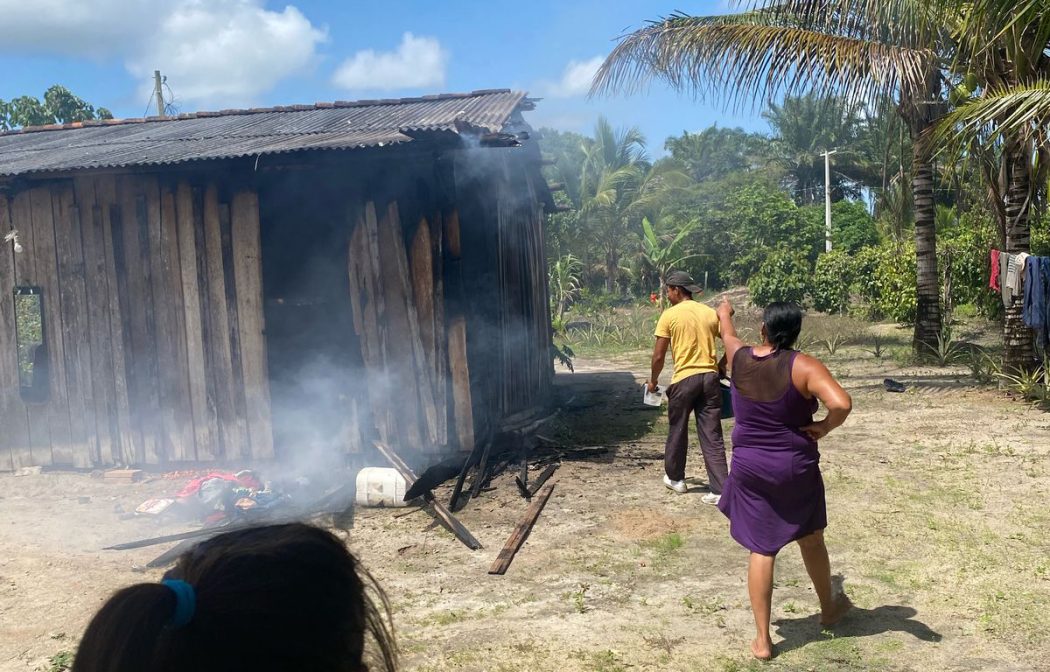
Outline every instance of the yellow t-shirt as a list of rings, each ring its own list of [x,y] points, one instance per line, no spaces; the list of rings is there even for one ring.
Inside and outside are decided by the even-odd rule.
[[[665,310],[659,319],[655,332],[655,337],[670,338],[670,348],[674,365],[672,385],[692,375],[717,371],[715,338],[719,333],[719,322],[716,311],[706,305],[693,300],[683,300],[678,304]]]

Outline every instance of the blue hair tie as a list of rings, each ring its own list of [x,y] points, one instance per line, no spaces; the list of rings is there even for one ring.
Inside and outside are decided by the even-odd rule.
[[[194,616],[196,608],[196,595],[194,587],[183,580],[175,579],[164,579],[161,583],[174,592],[176,599],[176,607],[169,623],[171,627],[180,628],[190,623]]]

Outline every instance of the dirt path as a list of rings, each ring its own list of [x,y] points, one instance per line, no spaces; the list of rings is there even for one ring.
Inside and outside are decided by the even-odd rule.
[[[699,503],[701,490],[677,496],[661,486],[664,416],[638,404],[640,375],[646,369],[647,353],[630,353],[611,360],[580,361],[577,374],[558,376],[560,399],[572,400],[548,435],[564,444],[609,447],[607,454],[563,462],[550,503],[505,577],[485,573],[525,507],[507,473],[460,515],[486,548],[469,552],[421,511],[397,518],[387,509],[359,510],[348,542],[388,589],[408,671],[591,670],[1050,670],[1050,468],[1050,417],[991,391],[970,386],[963,370],[903,368],[854,348],[845,348],[828,361],[854,395],[856,412],[821,448],[829,505],[828,540],[834,570],[859,608],[833,636],[820,634],[814,615],[816,601],[796,551],[787,548],[778,562],[773,621],[778,658],[764,666],[744,655],[752,627],[744,580],[745,553],[728,537],[726,521],[716,509]],[[0,670],[36,670],[58,651],[72,648],[87,619],[110,591],[131,582],[159,579],[160,572],[136,573],[132,568],[159,553],[155,548],[120,554],[97,551],[107,543],[167,532],[146,519],[120,520],[117,512],[172,488],[165,482],[117,486],[70,473],[0,478]],[[906,394],[887,394],[880,383],[887,375],[910,385]],[[688,473],[702,484],[702,464],[691,456]]]

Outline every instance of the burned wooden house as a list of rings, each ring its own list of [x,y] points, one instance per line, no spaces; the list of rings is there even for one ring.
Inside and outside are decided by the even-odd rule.
[[[418,464],[467,450],[492,433],[528,423],[543,412],[553,375],[543,241],[544,211],[551,203],[536,144],[522,115],[533,103],[521,93],[495,89],[468,94],[216,112],[27,129],[0,137],[0,470],[36,465],[87,467],[342,459],[381,439]]]

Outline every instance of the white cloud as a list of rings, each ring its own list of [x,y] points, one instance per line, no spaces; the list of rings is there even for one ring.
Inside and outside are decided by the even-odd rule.
[[[31,2],[16,0],[0,0],[0,49],[9,53],[37,53],[97,57],[120,55],[132,45],[139,42],[143,32],[151,33],[157,22],[155,15],[163,16],[174,3],[167,0],[96,0],[92,2],[79,2],[75,0],[38,0]]]
[[[604,61],[605,56],[596,56],[584,61],[570,61],[564,70],[561,79],[555,83],[548,82],[541,87],[547,96],[554,97],[572,97],[585,95],[589,92],[594,76]]]
[[[191,0],[181,4],[164,19],[154,36],[135,57],[128,59],[127,68],[135,76],[148,79],[155,68],[161,70],[180,99],[218,104],[247,104],[260,94],[271,89],[284,79],[305,70],[316,62],[316,47],[327,39],[325,31],[317,28],[295,7],[287,5],[282,12],[267,10],[254,0]]]
[[[448,53],[436,38],[422,36],[418,37],[407,31],[396,50],[389,52],[377,52],[371,49],[359,51],[340,65],[333,76],[333,84],[349,90],[387,90],[444,86]]]
[[[325,30],[314,26],[294,5],[277,12],[266,8],[264,0],[37,0],[0,0],[0,52],[56,54],[77,57],[121,59],[129,73],[147,86],[154,69],[161,69],[180,101],[206,106],[250,104],[256,96],[274,87],[281,80],[305,70],[317,61],[317,46],[327,39]]]

